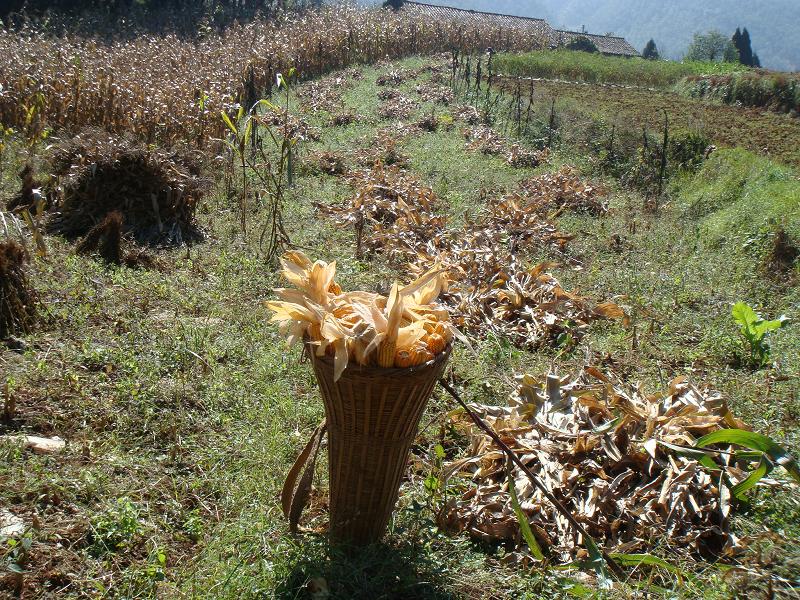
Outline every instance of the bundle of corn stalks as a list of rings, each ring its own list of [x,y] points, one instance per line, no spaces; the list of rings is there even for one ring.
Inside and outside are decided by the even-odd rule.
[[[527,149],[515,142],[510,142],[486,125],[480,125],[464,130],[464,136],[467,141],[467,148],[474,151],[478,151],[488,155],[504,157],[507,163],[515,167],[536,167],[547,159],[548,151],[536,151]]]
[[[393,98],[385,101],[378,109],[378,114],[385,119],[393,119],[404,120],[409,118],[414,110],[418,107],[418,103],[402,94],[399,94]]]
[[[157,261],[142,248],[133,248],[126,251],[124,247],[132,245],[123,235],[124,217],[118,210],[110,213],[97,225],[90,230],[84,238],[80,240],[76,246],[76,253],[87,255],[96,252],[108,265],[124,265],[130,268],[144,268],[151,269],[157,267]]]
[[[608,192],[605,187],[593,185],[583,180],[575,168],[568,166],[563,166],[555,173],[546,173],[520,182],[520,189],[528,195],[547,199],[548,203],[559,212],[568,210],[596,215],[605,214],[608,210],[606,199]]]
[[[283,275],[295,288],[275,290],[281,301],[267,302],[267,307],[275,313],[271,320],[280,324],[282,333],[286,334],[290,345],[301,340],[307,340],[319,356],[329,355],[334,357],[334,380],[338,380],[349,363],[403,368],[425,364],[446,349],[454,334],[446,309],[434,302],[447,287],[447,278],[440,269],[435,268],[405,287],[394,283],[388,297],[368,292],[343,292],[335,280],[336,263],[312,262],[301,252],[290,252],[282,259]]]
[[[5,339],[13,335],[29,332],[35,321],[36,313],[37,294],[30,284],[26,269],[28,258],[27,251],[19,244],[11,240],[0,241],[0,339]]]
[[[84,236],[109,214],[117,211],[124,216],[124,232],[129,233],[140,243],[178,244],[200,238],[194,223],[195,210],[207,187],[206,183],[200,178],[198,165],[187,155],[146,146],[97,130],[88,130],[56,148],[52,162],[53,172],[59,181],[53,192],[58,201],[55,213],[50,216],[47,227],[50,231],[70,237]]]
[[[665,543],[719,559],[736,551],[740,544],[728,527],[732,503],[729,486],[747,478],[732,454],[717,464],[693,448],[697,437],[726,428],[746,428],[731,414],[722,395],[705,387],[694,385],[683,376],[672,381],[665,392],[646,396],[640,388],[624,384],[614,377],[589,366],[575,379],[562,379],[552,374],[541,380],[528,375],[518,378],[519,387],[507,407],[473,406],[531,470],[609,552],[632,553],[645,552]],[[509,487],[514,484],[519,505],[543,553],[553,561],[571,561],[580,555],[580,542],[567,522],[517,468],[510,470],[502,452],[461,413],[453,416],[454,424],[470,437],[468,456],[445,466],[445,478],[465,477],[468,489],[447,503],[440,515],[440,525],[453,532],[464,531],[482,541],[520,543],[520,529]]]

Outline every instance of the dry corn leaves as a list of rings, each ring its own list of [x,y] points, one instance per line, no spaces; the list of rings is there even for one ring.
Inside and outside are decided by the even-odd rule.
[[[550,154],[546,150],[536,151],[527,149],[515,142],[510,142],[491,128],[484,125],[478,125],[465,130],[463,135],[467,141],[467,148],[474,151],[479,151],[485,154],[495,156],[502,156],[507,163],[515,167],[535,167],[545,161]]]
[[[408,173],[396,167],[386,166],[379,162],[371,169],[354,173],[350,180],[357,194],[344,206],[317,205],[319,210],[334,217],[340,223],[354,226],[359,236],[359,252],[362,248],[373,252],[383,248],[408,247],[416,246],[419,240],[444,229],[445,219],[434,214],[435,195],[431,189],[423,185]]]
[[[720,486],[720,471],[711,471],[675,447],[690,447],[698,437],[719,429],[745,426],[733,417],[720,393],[693,384],[684,377],[675,378],[664,393],[649,395],[589,366],[575,380],[550,375],[543,381],[528,375],[518,378],[519,387],[507,407],[478,406],[474,407],[531,470],[609,552],[642,553],[664,543],[716,558],[736,552],[740,542],[729,531],[730,504],[726,486]],[[464,531],[476,538],[491,542],[520,542],[519,528],[509,494],[507,464],[502,452],[462,414],[452,416],[457,426],[470,436],[468,456],[445,467],[448,478],[459,475],[472,480],[466,492],[451,500],[440,515],[442,525],[451,531]],[[567,522],[516,467],[512,474],[521,506],[541,547],[555,560],[570,561],[579,556],[581,544]],[[726,476],[735,484],[747,475],[734,465],[721,466]]]
[[[310,113],[325,112],[334,113],[343,108],[344,104],[342,97],[343,92],[352,87],[352,83],[362,78],[363,74],[359,69],[350,68],[339,73],[316,80],[304,85],[297,90],[297,94],[302,100],[302,109]]]
[[[448,105],[454,101],[454,93],[450,87],[439,85],[428,82],[417,85],[415,88],[416,93],[420,96],[422,100],[444,105]]]
[[[370,168],[378,161],[388,166],[407,167],[411,158],[398,149],[398,143],[420,130],[415,125],[408,123],[395,123],[387,127],[378,130],[373,138],[365,138],[360,144],[360,148],[355,153],[355,160],[360,166]]]
[[[623,310],[611,301],[595,305],[587,299],[565,291],[556,279],[545,271],[550,265],[541,264],[531,269],[526,268],[518,257],[527,251],[550,246],[561,250],[570,238],[560,233],[543,214],[550,206],[545,198],[513,195],[489,201],[483,214],[474,222],[467,222],[461,230],[446,230],[446,219],[435,213],[437,199],[433,191],[401,169],[385,167],[379,163],[372,170],[356,173],[350,180],[357,193],[346,205],[332,207],[318,204],[320,210],[334,217],[338,222],[354,226],[357,233],[357,252],[383,253],[394,264],[407,264],[413,273],[420,274],[438,264],[447,272],[451,283],[443,301],[450,307],[454,323],[463,331],[483,336],[494,334],[509,338],[516,346],[533,348],[554,340],[566,342],[578,339],[592,321],[601,318],[626,319]]]
[[[608,210],[606,199],[608,192],[604,187],[590,184],[583,180],[575,169],[569,166],[564,166],[555,173],[547,173],[520,182],[520,189],[527,195],[546,199],[550,206],[558,211],[569,210],[597,215],[605,214]]]
[[[476,126],[484,120],[484,116],[480,110],[471,105],[459,105],[453,108],[452,114],[454,118],[472,126]]]
[[[321,132],[318,128],[310,126],[305,120],[289,113],[284,109],[275,107],[271,107],[262,115],[258,118],[261,122],[277,129],[280,135],[285,138],[303,141],[311,140],[318,141],[321,136]]]
[[[411,114],[419,107],[418,103],[412,99],[402,94],[398,94],[393,97],[383,102],[378,109],[378,113],[382,118],[387,119],[405,120],[410,118]]]
[[[345,159],[341,155],[328,151],[318,151],[313,153],[309,157],[309,162],[322,173],[329,175],[344,175],[349,171]]]

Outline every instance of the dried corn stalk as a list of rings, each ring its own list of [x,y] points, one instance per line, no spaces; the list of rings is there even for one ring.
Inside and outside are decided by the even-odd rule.
[[[735,552],[741,545],[729,528],[730,505],[726,487],[720,485],[720,472],[707,469],[691,456],[676,450],[676,446],[691,446],[698,437],[722,428],[745,426],[734,418],[721,394],[680,377],[671,382],[666,392],[650,395],[590,366],[575,379],[518,377],[519,387],[506,407],[474,406],[476,410],[587,529],[594,538],[603,541],[607,552],[642,553],[668,541],[670,545],[717,557]],[[462,476],[471,481],[466,492],[450,501],[441,515],[441,524],[451,531],[464,531],[476,538],[491,542],[506,541],[519,542],[519,528],[508,491],[507,460],[485,435],[461,415],[453,417],[456,425],[470,436],[468,456],[447,466],[447,477]],[[518,469],[511,472],[522,509],[529,517],[535,537],[546,553],[557,560],[570,561],[578,556],[580,545],[569,525]],[[733,464],[720,466],[734,484],[747,475]]]

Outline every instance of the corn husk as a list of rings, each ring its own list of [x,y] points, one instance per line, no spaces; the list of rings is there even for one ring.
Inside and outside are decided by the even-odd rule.
[[[281,260],[283,277],[294,287],[275,289],[278,300],[266,302],[267,307],[274,312],[271,322],[276,322],[290,345],[304,339],[309,340],[318,356],[334,356],[334,376],[337,381],[349,364],[403,367],[424,364],[442,352],[453,339],[454,331],[446,309],[436,303],[437,297],[449,287],[445,272],[437,265],[405,287],[395,282],[388,297],[364,291],[344,292],[335,280],[336,263],[312,262],[304,253],[293,251],[286,254]]]

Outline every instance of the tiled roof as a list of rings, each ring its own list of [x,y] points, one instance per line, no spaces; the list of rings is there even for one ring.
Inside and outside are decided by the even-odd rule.
[[[587,38],[593,42],[601,53],[610,55],[627,56],[639,56],[639,53],[628,41],[621,37],[594,34],[563,30],[553,30],[551,37],[551,48],[555,48],[567,45],[579,37],[583,37]]]
[[[462,9],[417,2],[405,1],[402,10],[412,12],[428,18],[446,20],[462,20],[469,24],[484,25],[488,22],[501,27],[529,30],[533,34],[546,37],[548,39],[553,39],[553,31],[549,24],[543,19],[516,16]]]

